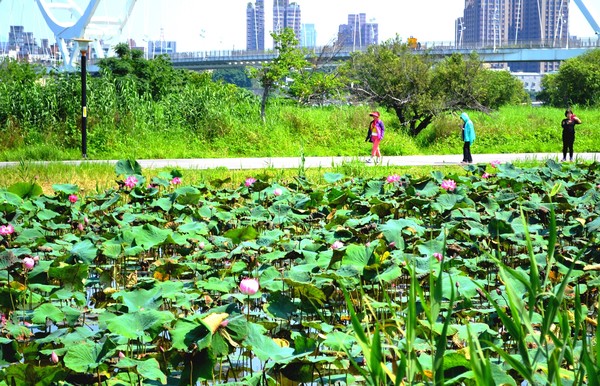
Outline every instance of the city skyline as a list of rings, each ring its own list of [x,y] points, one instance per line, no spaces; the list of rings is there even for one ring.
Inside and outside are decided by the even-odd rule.
[[[108,41],[112,45],[124,41],[127,37],[135,40],[138,46],[146,46],[145,42],[155,40],[177,41],[178,51],[198,51],[246,49],[246,10],[249,0],[230,0],[223,2],[207,4],[192,0],[138,0],[124,31],[123,38],[118,41]],[[413,35],[421,42],[451,42],[455,40],[455,20],[463,15],[465,0],[422,0],[418,3],[406,1],[372,0],[368,4],[363,0],[296,0],[302,11],[302,24],[315,24],[317,46],[331,43],[337,36],[339,26],[346,23],[349,14],[366,13],[370,21],[379,25],[379,43],[398,35],[404,40]],[[54,43],[54,38],[43,19],[35,1],[11,0],[0,0],[0,41],[7,41],[9,25],[23,25],[26,31],[32,32],[38,43],[45,37]],[[571,1],[569,29],[572,36],[593,37],[594,32],[576,6]],[[266,33],[265,48],[273,47],[269,34],[273,26],[272,13],[273,0],[264,0]],[[587,0],[586,5],[596,20],[600,20],[600,2]],[[83,7],[88,3],[83,0],[75,1]]]

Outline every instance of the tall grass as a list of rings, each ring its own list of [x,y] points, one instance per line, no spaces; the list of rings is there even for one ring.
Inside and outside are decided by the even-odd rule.
[[[301,152],[306,156],[359,156],[369,154],[370,144],[364,141],[370,111],[375,108],[380,109],[387,132],[381,146],[383,155],[449,154],[462,152],[458,115],[453,114],[440,115],[416,138],[407,135],[394,113],[377,106],[359,105],[335,105],[320,107],[303,107],[283,98],[272,98],[269,102],[265,124],[260,117],[260,99],[249,91],[230,85],[212,81],[210,74],[184,74],[182,85],[175,85],[159,97],[140,90],[139,80],[131,76],[117,78],[105,74],[88,78],[88,156],[92,159],[204,158],[219,157],[298,156]],[[21,74],[27,67],[9,63],[3,71],[14,71],[0,84],[0,161],[78,159],[81,142],[80,80],[74,73],[43,77],[31,71]],[[472,112],[477,138],[472,148],[473,153],[558,152],[561,148],[561,122],[564,110],[546,107],[510,106],[488,114]],[[597,134],[600,109],[574,109],[584,123],[577,127],[576,152],[595,152],[600,146],[600,138]]]

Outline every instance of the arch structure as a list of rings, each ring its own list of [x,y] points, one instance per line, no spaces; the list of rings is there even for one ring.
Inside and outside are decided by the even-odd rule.
[[[600,27],[598,23],[594,18],[585,5],[585,3],[581,0],[574,0],[574,1],[594,31],[597,36],[598,34],[599,40],[600,38]]]
[[[64,69],[72,70],[79,59],[79,44],[73,39],[84,38],[92,40],[91,47],[97,57],[102,58],[106,56],[102,43],[115,37],[120,37],[137,0],[119,0],[119,7],[108,5],[109,0],[89,0],[87,7],[83,9],[73,0],[36,0],[42,15],[54,35],[62,56]],[[103,9],[111,9],[108,15],[97,15],[98,8]],[[114,15],[118,10],[119,15]]]

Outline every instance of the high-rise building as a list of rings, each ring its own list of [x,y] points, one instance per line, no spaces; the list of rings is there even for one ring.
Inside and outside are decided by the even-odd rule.
[[[315,47],[316,45],[316,32],[315,25],[313,24],[303,24],[302,27],[302,33],[301,46],[306,47]]]
[[[513,9],[512,22],[509,33],[509,38],[512,44],[542,45],[546,47],[565,47],[568,40],[569,1],[563,0],[513,0]],[[557,70],[560,62],[521,62],[511,65],[511,69],[516,71],[531,72],[548,72]]]
[[[543,45],[553,47],[565,46],[568,38],[568,0],[465,0],[464,16],[456,21],[456,32],[457,44],[461,46],[499,47],[509,44]],[[511,64],[511,70],[530,72],[544,71],[552,71],[558,68],[559,63],[553,62],[521,62]]]
[[[263,51],[265,48],[265,27],[264,0],[256,0],[254,4],[250,1],[247,5],[246,15],[247,27],[246,50],[256,50]]]
[[[286,28],[291,28],[299,42],[302,40],[301,29],[302,25],[301,20],[301,13],[300,6],[294,2],[290,3],[289,0],[273,0],[273,31],[277,33]]]
[[[38,46],[36,42],[32,32],[25,31],[24,26],[19,26],[13,25],[9,27],[8,46],[10,50],[17,51],[19,56],[22,56],[30,54],[38,54]]]
[[[348,14],[348,24],[340,25],[338,31],[338,40],[344,47],[351,47],[354,49],[359,49],[374,44],[378,44],[378,24],[371,21],[367,22],[365,13],[358,14]]]
[[[508,40],[508,30],[510,19],[510,4],[515,0],[466,0],[465,5],[463,21],[462,43],[471,46],[476,45],[488,47],[494,46],[499,47],[505,45]]]

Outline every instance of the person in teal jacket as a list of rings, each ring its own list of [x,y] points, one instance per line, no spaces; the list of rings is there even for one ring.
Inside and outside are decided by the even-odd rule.
[[[462,131],[462,140],[464,141],[463,150],[463,163],[471,163],[473,162],[470,148],[475,139],[475,132],[473,123],[469,117],[467,113],[463,112],[460,116],[463,122],[461,125]]]

